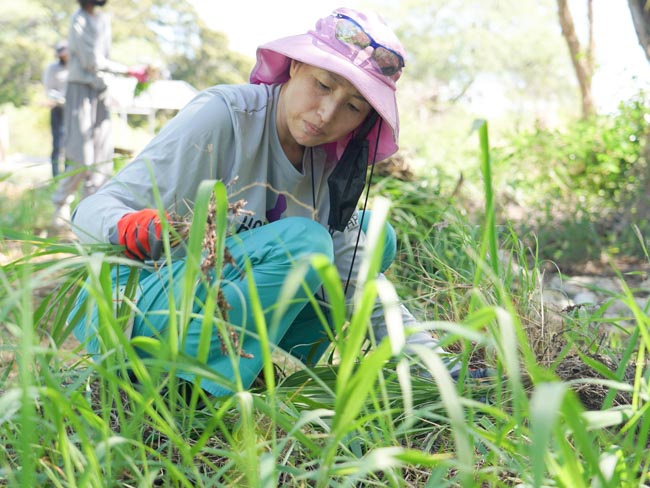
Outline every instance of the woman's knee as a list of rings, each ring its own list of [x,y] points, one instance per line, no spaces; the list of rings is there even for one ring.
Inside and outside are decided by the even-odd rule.
[[[332,239],[326,228],[319,223],[304,217],[291,217],[277,222],[285,226],[282,233],[284,242],[290,246],[294,255],[302,255],[316,253],[326,255],[332,261],[334,256]]]
[[[383,272],[387,270],[395,259],[397,251],[397,243],[396,232],[392,225],[389,222],[385,222],[385,231],[384,248],[380,271]],[[367,233],[367,229],[371,216],[371,211],[369,210],[359,212],[359,217],[363,231]]]

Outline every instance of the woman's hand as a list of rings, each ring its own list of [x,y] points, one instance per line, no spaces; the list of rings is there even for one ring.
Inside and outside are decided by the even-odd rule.
[[[161,222],[159,212],[154,209],[145,209],[124,215],[117,223],[117,243],[125,247],[125,253],[129,258],[141,260],[141,261],[152,260],[156,261],[161,257],[163,248],[161,236],[162,232]]]

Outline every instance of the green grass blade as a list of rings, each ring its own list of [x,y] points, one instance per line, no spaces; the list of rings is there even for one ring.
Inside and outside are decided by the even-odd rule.
[[[537,386],[533,392],[530,404],[531,442],[529,449],[534,486],[542,486],[546,468],[546,460],[549,444],[556,425],[561,419],[561,408],[567,388],[564,383],[544,383]]]

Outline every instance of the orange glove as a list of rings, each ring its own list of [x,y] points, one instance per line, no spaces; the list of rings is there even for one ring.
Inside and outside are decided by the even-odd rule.
[[[158,211],[154,209],[144,209],[131,213],[126,214],[117,222],[117,230],[118,244],[125,246],[125,253],[129,258],[138,259],[142,261],[151,260],[157,261],[162,255],[163,244],[161,237],[162,232],[161,223]]]

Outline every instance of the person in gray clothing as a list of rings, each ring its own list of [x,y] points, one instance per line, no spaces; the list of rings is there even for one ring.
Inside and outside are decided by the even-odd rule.
[[[355,208],[365,182],[367,166],[395,154],[398,148],[399,119],[395,90],[405,64],[405,51],[396,36],[379,17],[343,8],[319,20],[314,30],[260,45],[248,85],[217,85],[202,92],[172,119],[135,159],[93,195],[81,201],[72,216],[73,228],[82,242],[122,244],[126,256],[142,262],[134,304],[138,307],[126,328],[128,337],[146,336],[169,342],[169,296],[180,296],[188,258],[182,256],[182,246],[176,247],[171,266],[162,262],[162,221],[170,215],[190,216],[199,185],[207,179],[225,182],[231,198],[246,200],[245,213],[230,215],[229,233],[225,243],[233,260],[224,267],[221,288],[228,305],[228,321],[244,330],[242,348],[247,353],[235,361],[224,354],[222,340],[215,327],[207,338],[203,325],[207,286],[197,285],[193,313],[178,340],[183,352],[200,360],[225,381],[195,377],[196,371],[175,370],[177,376],[188,381],[199,381],[202,388],[215,396],[231,394],[234,378],[239,377],[244,387],[250,386],[262,368],[261,346],[257,339],[249,282],[243,272],[249,262],[266,320],[269,325],[289,271],[318,253],[336,266],[351,301],[361,260],[354,258],[363,252],[368,216]],[[323,303],[321,276],[311,268],[277,324],[267,330],[271,342],[310,365],[319,359],[330,342],[331,333],[319,317],[330,315],[314,306],[313,297]],[[109,350],[98,327],[99,314],[83,290],[70,317],[81,317],[73,332],[96,359]],[[388,334],[383,309],[378,302],[372,315],[373,334],[379,341]],[[428,331],[409,333],[406,344],[423,344],[446,356]],[[129,266],[113,268],[112,280],[119,300],[130,273]],[[382,272],[396,255],[394,231],[388,232]],[[413,315],[401,305],[401,321],[407,328],[416,324]],[[157,207],[155,194],[159,196],[165,211]],[[388,279],[381,273],[376,280]]]
[[[55,49],[57,61],[48,64],[43,73],[43,84],[50,109],[50,122],[52,138],[52,151],[51,155],[52,175],[54,177],[58,176],[61,156],[61,151],[64,140],[64,109],[66,88],[68,73],[67,63],[68,59],[67,42],[62,40],[56,44]]]
[[[70,215],[70,205],[79,186],[83,184],[83,195],[87,196],[95,192],[112,174],[114,148],[113,144],[106,78],[106,74],[128,75],[139,77],[143,74],[109,58],[112,39],[110,18],[96,9],[106,4],[108,0],[79,0],[80,7],[71,17],[68,38],[69,68],[64,117],[66,137],[65,141],[66,177],[61,180],[53,196],[55,210],[52,220],[52,227],[57,228],[67,225]]]

